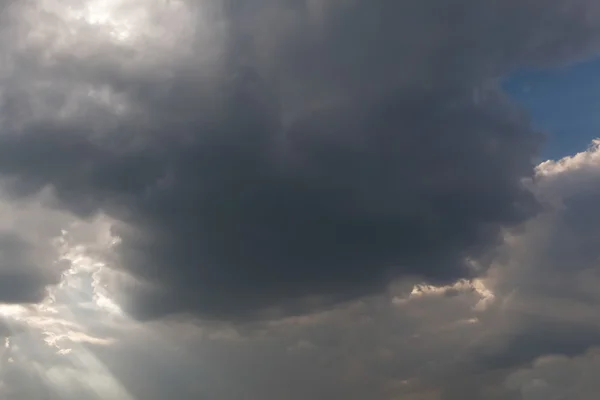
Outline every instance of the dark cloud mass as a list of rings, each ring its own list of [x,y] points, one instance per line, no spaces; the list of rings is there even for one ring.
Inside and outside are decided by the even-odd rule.
[[[496,242],[501,228],[516,225],[532,215],[538,207],[521,181],[533,174],[532,163],[539,139],[524,116],[509,103],[495,86],[494,79],[518,66],[558,64],[586,54],[598,46],[598,6],[588,1],[332,1],[262,1],[247,3],[233,1],[196,4],[195,25],[208,10],[220,10],[191,37],[178,37],[185,54],[154,61],[151,44],[133,51],[120,44],[103,43],[94,36],[63,50],[60,25],[46,40],[47,55],[35,52],[40,43],[30,41],[11,52],[10,82],[3,91],[0,171],[13,179],[11,187],[15,195],[28,195],[49,184],[60,206],[84,216],[103,211],[116,220],[114,231],[121,239],[114,264],[143,282],[120,291],[121,301],[136,317],[151,318],[177,312],[193,312],[203,317],[232,318],[255,316],[268,309],[290,314],[380,291],[393,278],[408,276],[439,284],[476,274],[466,257],[478,257]],[[18,37],[21,27],[17,24],[7,28]]]

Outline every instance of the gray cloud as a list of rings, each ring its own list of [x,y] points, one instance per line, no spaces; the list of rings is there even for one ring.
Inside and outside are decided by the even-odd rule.
[[[0,262],[0,302],[17,303],[37,302],[42,300],[46,296],[45,289],[46,284],[54,283],[58,282],[57,276],[51,277],[33,261],[29,259],[32,249],[29,244],[25,242],[20,238],[12,234],[0,234],[0,242],[2,246],[0,250],[1,257]]]
[[[255,316],[263,312],[297,313],[382,290],[393,277],[409,276],[440,284],[476,274],[465,261],[467,256],[477,258],[497,242],[499,229],[525,221],[536,209],[531,195],[520,183],[530,175],[538,138],[518,111],[487,81],[520,65],[559,63],[590,52],[598,44],[597,6],[586,1],[542,3],[537,1],[483,4],[467,0],[449,6],[439,1],[298,3],[264,1],[249,7],[235,1],[214,4],[210,19],[205,3],[196,7],[191,19],[183,19],[196,33],[173,36],[176,49],[158,53],[155,44],[102,41],[110,32],[77,25],[79,37],[70,37],[51,11],[45,16],[25,7],[16,7],[16,22],[8,26],[20,47],[4,41],[10,60],[2,110],[4,128],[0,140],[0,170],[13,178],[13,195],[29,194],[48,184],[55,192],[58,205],[84,216],[103,211],[116,220],[114,231],[121,239],[113,264],[131,274],[142,283],[117,290],[128,311],[143,319],[176,312],[192,312],[205,317],[232,318]],[[28,14],[40,18],[43,29],[39,35],[19,36],[22,16]],[[154,5],[154,12],[170,10],[171,5]],[[158,27],[148,24],[148,39]]]
[[[545,211],[525,224],[520,232],[506,236],[505,244],[496,251],[495,266],[491,268],[485,281],[498,300],[488,311],[493,317],[490,325],[490,333],[475,343],[471,350],[474,364],[482,369],[513,368],[520,365],[525,365],[546,354],[562,354],[570,357],[582,354],[590,347],[600,345],[600,327],[597,322],[599,316],[598,267],[600,259],[600,238],[597,233],[598,205],[598,186],[600,174],[599,142],[595,141],[588,150],[558,161],[549,161],[538,165],[532,188],[545,207]]]
[[[2,217],[0,224],[0,303],[36,303],[41,301],[47,296],[47,286],[59,283],[62,273],[68,266],[68,262],[61,259],[61,250],[59,244],[56,240],[60,234],[60,230],[70,219],[66,214],[58,212],[45,210],[41,203],[41,197],[24,199],[18,204],[8,200],[5,194],[0,199],[0,213]]]
[[[0,336],[12,336],[0,353],[0,396],[9,400],[86,398],[281,399],[535,400],[555,393],[579,400],[592,398],[597,355],[587,348],[598,344],[598,193],[600,153],[596,147],[572,157],[531,167],[539,139],[524,116],[495,86],[495,78],[524,65],[552,66],[578,59],[597,50],[600,6],[590,1],[416,1],[255,1],[251,8],[240,1],[183,3],[148,0],[141,14],[134,1],[124,0],[118,14],[141,27],[129,32],[115,20],[67,20],[80,1],[14,3],[4,14],[0,44],[6,62],[0,67],[1,91],[0,167],[8,193],[0,204],[0,302],[40,301],[51,284],[51,299],[0,320]],[[142,325],[122,314],[109,295],[136,318],[157,318]],[[182,312],[196,314],[200,319],[159,318]],[[106,223],[121,242],[111,248]],[[72,268],[51,263],[64,255]],[[448,287],[412,286],[424,282]],[[557,352],[568,357],[542,357]]]
[[[589,272],[577,278],[583,271],[595,271],[595,258],[585,251],[578,252],[576,246],[589,247],[585,239],[594,237],[592,228],[577,230],[585,225],[571,204],[594,219],[595,202],[583,200],[593,198],[600,165],[599,151],[593,146],[588,152],[539,166],[531,187],[546,209],[507,237],[490,258],[493,265],[479,281],[463,281],[444,288],[420,285],[411,290],[412,284],[403,279],[385,295],[362,298],[323,312],[274,320],[231,324],[168,319],[144,324],[108,314],[98,306],[89,309],[87,297],[72,296],[96,289],[94,279],[86,278],[86,261],[75,266],[81,268],[53,291],[53,310],[31,326],[47,333],[42,339],[39,332],[19,335],[11,341],[20,348],[19,363],[10,365],[7,386],[18,400],[48,392],[59,398],[104,398],[118,390],[138,398],[159,399],[169,395],[184,399],[202,397],[234,400],[249,394],[266,399],[388,399],[451,400],[467,399],[528,400],[556,392],[583,399],[590,398],[596,353],[581,354],[597,341],[598,305],[593,301],[597,288]],[[96,254],[105,238],[103,231],[84,224],[66,234],[70,247],[82,243]],[[567,264],[559,251],[551,260],[543,250],[554,246],[571,251]],[[39,341],[60,336],[59,347],[46,347]],[[570,246],[562,246],[564,231],[583,236],[570,238]],[[69,318],[81,326],[65,326],[55,318]],[[562,277],[564,286],[551,286],[556,274]],[[560,352],[574,357],[543,357]],[[98,387],[96,379],[109,383]],[[56,354],[69,347],[73,352]]]
[[[580,356],[571,358],[564,356],[548,356],[537,359],[529,368],[525,368],[514,373],[507,379],[506,386],[520,395],[522,400],[532,400],[552,398],[567,398],[577,400],[586,400],[595,398],[600,388],[595,378],[600,362],[598,349],[591,349]]]
[[[121,237],[117,264],[157,288],[128,304],[129,310],[142,317],[187,310],[218,318],[246,315],[275,306],[292,313],[310,308],[304,300],[313,295],[324,305],[382,289],[390,276],[415,275],[434,282],[447,282],[471,274],[464,262],[465,253],[476,253],[492,243],[500,226],[518,222],[528,215],[531,201],[519,181],[529,174],[536,139],[525,123],[494,91],[473,101],[472,93],[484,64],[462,50],[465,44],[463,35],[442,42],[412,43],[417,32],[406,32],[397,8],[390,2],[325,7],[317,20],[312,8],[259,5],[250,9],[232,1],[223,18],[232,22],[218,60],[221,71],[202,76],[202,62],[185,59],[165,69],[130,74],[123,66],[132,59],[109,56],[97,67],[95,53],[84,52],[83,46],[116,52],[120,49],[105,44],[77,42],[50,55],[55,65],[44,66],[40,55],[29,50],[13,53],[16,66],[27,60],[28,68],[8,74],[17,83],[6,89],[3,111],[6,127],[1,138],[0,169],[14,177],[14,193],[29,193],[49,183],[62,206],[82,214],[102,210],[122,222],[114,231]],[[440,18],[418,5],[407,9],[423,25],[437,26]],[[446,61],[433,71],[432,57],[449,50],[449,62],[465,63],[463,79]],[[480,24],[468,16],[435,32],[439,40],[458,25],[476,31]],[[66,118],[56,116],[88,86],[97,96],[83,96]],[[101,87],[111,96],[122,98],[129,110],[119,114],[110,98],[102,104]],[[290,26],[277,23],[287,16],[295,22]],[[271,42],[265,35],[265,27],[273,28]],[[485,52],[482,59],[498,61]],[[433,87],[424,83],[435,77]]]

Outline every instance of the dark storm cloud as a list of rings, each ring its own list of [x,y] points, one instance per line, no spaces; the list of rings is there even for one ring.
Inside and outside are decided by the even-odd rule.
[[[75,42],[50,60],[20,48],[12,53],[16,67],[9,75],[14,83],[5,89],[2,113],[5,127],[0,138],[0,170],[12,177],[14,194],[29,194],[48,184],[54,189],[59,205],[85,216],[101,210],[117,220],[114,231],[121,237],[114,263],[144,283],[120,290],[121,302],[141,319],[177,312],[193,312],[205,317],[238,318],[271,309],[284,313],[295,313],[381,290],[393,277],[414,276],[432,283],[446,283],[475,274],[464,259],[478,256],[495,243],[500,229],[524,221],[536,208],[530,194],[521,185],[522,178],[530,176],[538,138],[526,121],[488,81],[516,66],[564,61],[595,48],[599,35],[597,6],[587,1],[461,2],[384,0],[345,2],[257,2],[250,6],[230,0],[213,30],[229,23],[213,64],[197,61],[208,50],[198,45],[190,55],[159,66],[135,64],[152,52],[141,45],[135,52],[117,52],[117,46]],[[80,98],[65,116],[62,107],[77,93],[91,87],[114,96],[100,105],[99,95]],[[129,106],[118,112],[115,98]]]

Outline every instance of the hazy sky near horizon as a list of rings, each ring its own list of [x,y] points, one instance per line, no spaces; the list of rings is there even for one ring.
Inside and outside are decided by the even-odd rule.
[[[0,5],[0,370],[1,400],[162,400],[166,399],[363,400],[592,400],[600,390],[600,142],[596,137],[598,89],[595,80],[600,54],[600,3],[588,0],[252,0],[25,0]]]

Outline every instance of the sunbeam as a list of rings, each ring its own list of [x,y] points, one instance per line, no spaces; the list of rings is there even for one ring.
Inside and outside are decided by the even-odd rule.
[[[125,329],[130,323],[115,304],[98,291],[99,287],[95,284],[94,274],[105,265],[92,257],[90,245],[72,243],[72,237],[79,235],[65,228],[56,242],[61,258],[69,262],[71,267],[64,272],[61,284],[50,289],[45,301],[36,306],[0,305],[0,313],[8,330],[6,341],[1,353],[3,370],[9,362],[17,367],[32,371],[39,383],[59,399],[69,398],[136,400],[102,361],[94,353],[94,347],[112,345],[114,338],[92,334],[94,327],[119,323],[120,329]],[[98,224],[94,227],[87,225],[82,229],[107,229],[107,225]],[[94,244],[97,246],[110,246],[111,240]],[[46,360],[54,360],[50,365],[46,365]],[[99,239],[107,237],[100,234]],[[77,230],[77,224],[71,227]]]

